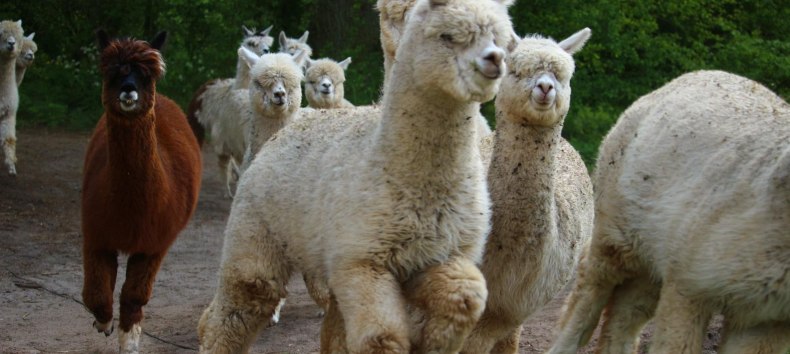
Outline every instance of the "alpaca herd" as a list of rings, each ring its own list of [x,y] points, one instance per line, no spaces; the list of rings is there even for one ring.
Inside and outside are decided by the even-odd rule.
[[[518,353],[522,324],[565,289],[570,289],[549,354],[573,354],[588,343],[600,321],[595,353],[626,354],[638,351],[640,330],[652,319],[655,325],[648,354],[701,353],[704,333],[713,315],[725,318],[720,353],[785,354],[790,347],[790,137],[790,104],[757,82],[721,71],[693,71],[636,100],[619,118],[601,144],[592,178],[579,154],[561,134],[570,107],[574,57],[592,36],[587,27],[560,41],[538,35],[517,36],[507,11],[515,0],[377,0],[385,76],[379,103],[357,107],[345,98],[346,71],[352,60],[313,59],[307,31],[298,39],[280,32],[276,53],[270,27],[260,31],[242,26],[235,78],[210,80],[196,90],[186,113],[155,89],[165,72],[163,31],[149,42],[98,33],[103,112],[86,152],[82,190],[84,304],[94,318],[93,328],[108,336],[113,332],[113,293],[120,254],[128,255],[126,279],[120,291],[119,352],[139,353],[142,316],[162,261],[195,210],[201,183],[202,143],[217,157],[223,187],[233,200],[225,231],[215,293],[197,321],[200,353],[247,353],[264,327],[278,322],[292,273],[301,273],[311,297],[324,310],[320,335],[320,353]],[[19,86],[37,51],[33,33],[25,36],[20,21],[0,22],[0,134],[8,174],[16,175],[15,128]],[[496,126],[493,133],[480,111],[481,104],[495,98]]]

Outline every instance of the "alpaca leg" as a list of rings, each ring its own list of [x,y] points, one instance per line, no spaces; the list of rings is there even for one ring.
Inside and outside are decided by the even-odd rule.
[[[230,166],[230,162],[231,156],[226,154],[217,154],[218,161],[219,175],[221,183],[226,186],[227,190],[227,197],[233,197],[233,193],[230,184],[230,172],[229,170]]]
[[[409,353],[410,344],[405,300],[402,294],[400,285],[392,273],[383,267],[368,261],[357,261],[336,266],[330,277],[330,287],[336,298],[339,310],[345,323],[347,349],[352,353]]]
[[[638,348],[639,334],[644,324],[653,317],[660,292],[660,284],[655,283],[646,278],[635,278],[616,287],[613,292],[610,302],[604,311],[603,318],[603,323],[596,350],[596,354],[620,354],[635,353]]]
[[[483,313],[487,296],[487,291],[484,278],[480,271],[470,260],[462,258],[455,258],[445,263],[430,267],[410,280],[405,287],[409,301],[424,314],[422,332],[418,340],[416,353],[455,353],[459,351],[465,340]]]
[[[484,312],[480,319],[465,341],[463,348],[461,352],[465,354],[484,353],[516,353],[518,349],[518,335],[521,330],[522,317],[514,309],[508,308],[508,304],[500,303],[493,304],[490,297]]]
[[[143,318],[143,312],[142,307],[148,303],[151,295],[155,278],[164,257],[164,253],[160,254],[149,255],[138,253],[129,256],[127,263],[126,279],[121,290],[119,327],[121,331],[119,338],[120,353],[139,353],[139,342],[142,330],[140,324]]]
[[[679,292],[675,285],[670,280],[665,279],[657,306],[655,319],[656,329],[653,336],[649,354],[699,354],[702,350],[703,340],[711,314],[701,302],[690,299]]]
[[[319,317],[323,315],[328,309],[330,300],[330,292],[327,284],[321,277],[306,273],[302,276],[309,294],[314,301],[323,311],[319,313]]]
[[[577,277],[574,288],[566,301],[565,309],[559,323],[559,335],[547,354],[572,354],[577,352],[578,348],[585,345],[589,340],[598,322],[601,312],[608,301],[615,286],[625,278],[627,274],[624,263],[620,261],[617,251],[614,247],[594,242],[601,238],[595,234],[590,247],[584,251],[577,268]],[[597,224],[595,229],[600,229]]]
[[[219,275],[219,286],[212,301],[202,314],[198,326],[198,334],[201,353],[233,353],[246,352],[254,341],[256,336],[271,318],[281,299],[287,297],[286,286],[291,270],[282,248],[267,232],[269,228],[258,220],[258,209],[239,207],[234,207],[228,224]]]
[[[0,117],[0,137],[3,149],[5,159],[4,162],[8,170],[9,175],[16,176],[15,164],[17,161],[16,152],[16,141],[15,126],[16,118],[14,114],[6,117]]]
[[[720,348],[719,354],[785,354],[790,348],[790,323],[783,324],[769,324],[743,329],[726,328],[725,333],[724,341]]]
[[[498,341],[490,353],[495,354],[514,354],[518,353],[520,337],[522,330],[522,326],[518,326],[517,328],[510,333],[510,335]]]
[[[83,250],[84,278],[84,283],[82,293],[82,298],[85,305],[95,318],[93,325],[99,332],[109,336],[113,330],[112,322],[113,312],[113,293],[115,285],[117,269],[117,252],[106,251]]]
[[[326,306],[326,313],[321,327],[320,348],[320,354],[347,354],[346,344],[345,339],[346,335],[345,330],[345,324],[341,313],[339,312],[338,305],[334,297],[331,297]]]

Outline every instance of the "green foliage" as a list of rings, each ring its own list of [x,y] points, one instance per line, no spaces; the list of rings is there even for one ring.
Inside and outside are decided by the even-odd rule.
[[[171,35],[164,51],[168,72],[157,88],[186,107],[196,89],[210,78],[233,77],[237,61],[236,50],[242,38],[241,25],[261,29],[273,24],[275,38],[282,29],[291,38],[310,30],[309,42],[314,50],[314,58],[328,57],[337,60],[353,57],[347,74],[346,96],[355,105],[369,104],[378,100],[383,76],[383,65],[375,0],[273,0],[262,2],[235,0],[42,0],[38,1],[13,1],[0,7],[0,18],[22,19],[27,33],[35,31],[39,49],[35,65],[28,70],[22,87],[19,126],[43,125],[85,129],[93,126],[101,113],[100,90],[93,31],[101,26],[114,35],[129,35],[144,39],[151,38],[159,29],[167,29]],[[519,0],[510,10],[516,33],[541,33],[561,40],[583,27],[590,27],[594,33],[584,50],[576,55],[577,70],[573,82],[573,104],[564,128],[564,135],[578,148],[589,165],[593,164],[598,144],[622,111],[636,99],[685,72],[701,69],[720,69],[746,76],[764,84],[785,98],[790,94],[790,24],[790,7],[782,0],[748,2],[733,0],[673,0],[656,2],[586,0]],[[483,104],[483,112],[494,126],[493,104]]]

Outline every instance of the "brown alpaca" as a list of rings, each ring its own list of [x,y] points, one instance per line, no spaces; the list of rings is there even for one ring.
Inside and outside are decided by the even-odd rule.
[[[98,123],[87,150],[84,168],[82,211],[84,285],[82,294],[85,305],[95,317],[94,328],[108,335],[112,332],[113,298],[119,253],[128,254],[127,271],[120,298],[119,341],[121,353],[137,353],[142,330],[139,324],[143,317],[142,307],[149,301],[155,277],[167,250],[190,219],[197,202],[201,175],[201,157],[199,147],[183,112],[172,100],[156,93],[156,82],[164,73],[164,64],[159,50],[165,41],[166,33],[161,31],[150,43],[132,39],[110,40],[105,31],[98,31],[100,54],[100,71],[103,76],[102,100],[105,111]]]

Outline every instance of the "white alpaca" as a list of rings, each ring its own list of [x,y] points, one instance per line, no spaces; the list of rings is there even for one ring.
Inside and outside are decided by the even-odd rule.
[[[501,46],[506,45],[511,26],[505,5],[498,1],[456,0],[419,0],[410,14],[379,114],[371,107],[322,111],[349,113],[328,119],[320,113],[302,116],[270,138],[241,179],[226,230],[217,294],[202,315],[198,329],[202,352],[245,352],[286,291],[286,284],[292,271],[299,270],[327,279],[344,324],[349,352],[407,353],[411,352],[457,352],[482,311],[486,298],[485,281],[474,263],[479,261],[489,225],[489,203],[475,125],[468,117],[479,110],[479,102],[490,100],[497,91],[500,77],[506,72]],[[411,334],[407,305],[419,308],[424,315],[421,334]],[[344,329],[324,327],[323,332]]]
[[[198,122],[208,133],[211,138],[211,145],[218,158],[218,164],[222,180],[226,186],[229,196],[233,196],[231,185],[238,175],[237,167],[241,164],[245,150],[245,139],[246,131],[243,118],[251,116],[247,89],[250,84],[249,64],[240,56],[237,61],[236,77],[232,79],[212,80],[200,87],[193,97],[188,110],[188,119]],[[255,53],[259,56],[269,52],[274,39],[268,35],[272,27],[259,32],[243,27],[244,35],[241,46]]]
[[[561,320],[559,336],[549,353],[574,353],[589,340],[605,305],[604,324],[599,341],[599,353],[630,353],[635,350],[640,327],[655,314],[655,328],[649,353],[700,353],[706,328],[712,315],[720,312],[725,317],[725,337],[718,353],[785,353],[790,346],[790,154],[790,105],[765,87],[749,79],[718,71],[698,71],[679,77],[663,87],[643,97],[626,110],[601,144],[594,181],[596,192],[595,228],[592,241],[580,261],[577,280]]]
[[[305,31],[301,37],[297,39],[287,37],[284,31],[281,31],[278,38],[279,46],[278,52],[287,53],[293,56],[299,51],[303,52],[306,59],[310,59],[312,55],[312,49],[307,43],[307,39],[309,35],[309,31]]]
[[[384,86],[386,86],[395,57],[400,39],[404,32],[404,24],[410,10],[414,5],[417,0],[377,0],[376,7],[380,14],[380,37],[383,53],[384,51]],[[482,137],[489,135],[492,131],[485,117],[478,111],[474,117],[478,130],[478,135]]]
[[[464,346],[464,353],[517,353],[521,323],[557,295],[571,279],[583,246],[588,242],[592,232],[594,206],[592,184],[585,165],[579,154],[561,135],[563,124],[570,106],[571,90],[570,82],[575,66],[571,55],[581,49],[590,36],[590,29],[584,29],[560,42],[538,36],[529,36],[519,41],[514,50],[509,53],[506,61],[509,72],[504,78],[496,100],[497,122],[492,158],[488,174],[488,183],[493,205],[492,228],[487,241],[481,269],[486,279],[489,295],[484,313]]]
[[[38,49],[37,44],[33,40],[35,32],[23,38],[20,55],[17,57],[15,66],[16,82],[17,86],[20,86],[27,69],[32,65],[35,58],[35,54]]]
[[[305,76],[305,94],[309,107],[316,108],[348,108],[355,107],[349,101],[344,98],[344,93],[345,71],[351,62],[350,57],[339,63],[331,59],[308,60],[305,65],[306,69]]]
[[[15,129],[16,117],[19,102],[18,89],[15,72],[16,61],[21,51],[21,46],[24,40],[22,21],[20,20],[15,22],[5,21],[0,22],[0,142],[3,148],[5,166],[8,170],[9,175],[16,176],[16,133]]]

